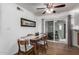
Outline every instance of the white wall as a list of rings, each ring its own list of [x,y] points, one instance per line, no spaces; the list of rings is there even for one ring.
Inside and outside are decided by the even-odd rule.
[[[0,10],[0,37],[1,35],[1,9]],[[0,8],[1,8],[1,4],[0,3]]]
[[[77,40],[77,32],[76,31],[72,31],[73,36],[71,37],[73,38],[72,41],[72,42],[74,46],[78,47]]]
[[[17,52],[17,47],[18,49],[17,44],[17,39],[21,37],[21,36],[25,36],[29,33],[33,33],[37,32],[37,27],[21,27],[20,24],[20,18],[22,17],[27,19],[36,21],[36,19],[33,14],[26,10],[21,7],[19,8],[22,8],[23,11],[21,11],[17,10],[17,5],[15,4],[9,3],[11,4],[7,3],[8,4],[4,3],[4,5],[2,2],[1,7],[1,11],[0,15],[1,13],[1,17],[0,21],[3,21],[1,22],[1,26],[0,29],[1,27],[1,32],[2,38],[0,40],[0,54],[13,54]]]
[[[72,23],[71,21],[72,25],[72,29],[76,29],[77,30],[78,29],[79,31],[79,8],[75,8],[77,9],[74,9],[69,12],[72,16],[71,20],[72,18]]]
[[[72,22],[72,31],[73,37],[72,35],[73,41],[72,42],[74,46],[79,47],[78,43],[77,42],[77,34],[79,31],[79,8],[75,8],[77,9],[74,9],[69,12],[72,16],[71,20],[72,20],[71,24]]]
[[[37,21],[37,28],[39,33],[42,33],[42,18],[40,17],[36,17]]]

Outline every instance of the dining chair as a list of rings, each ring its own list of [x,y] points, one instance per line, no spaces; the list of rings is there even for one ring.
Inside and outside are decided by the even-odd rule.
[[[19,56],[20,54],[24,55],[35,54],[34,50],[34,46],[33,45],[29,45],[28,40],[25,39],[23,40],[18,39],[18,49],[19,47],[18,52]]]
[[[35,34],[27,34],[27,36],[33,36]]]
[[[37,42],[38,44],[38,50],[42,50],[42,53],[45,52],[45,54],[48,47],[48,42],[47,41],[48,37],[49,36],[45,35],[43,36],[42,36],[41,40]]]

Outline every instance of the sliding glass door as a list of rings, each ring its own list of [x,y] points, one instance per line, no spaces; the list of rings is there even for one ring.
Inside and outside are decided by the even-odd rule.
[[[48,34],[49,41],[50,40],[57,41],[65,41],[66,37],[66,22],[62,20],[58,20],[56,21],[45,21],[45,30]]]

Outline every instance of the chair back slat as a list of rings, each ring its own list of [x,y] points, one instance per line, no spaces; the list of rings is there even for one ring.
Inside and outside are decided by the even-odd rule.
[[[25,45],[26,43],[26,41],[24,40],[20,40],[22,41],[18,40],[18,43],[21,45]]]
[[[19,40],[18,38],[18,43],[19,51],[21,51],[21,47],[24,47],[25,52],[27,49],[26,45],[28,45],[28,41],[26,39],[22,40]]]

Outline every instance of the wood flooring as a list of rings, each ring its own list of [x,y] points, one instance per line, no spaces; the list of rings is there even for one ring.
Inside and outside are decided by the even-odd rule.
[[[79,48],[75,47],[68,48],[68,46],[66,44],[62,43],[58,43],[48,42],[48,46],[47,51],[46,53],[41,53],[40,51],[39,55],[79,55]]]
[[[68,48],[68,46],[66,44],[62,43],[58,43],[48,42],[48,46],[49,46],[47,50],[47,53],[44,55],[79,55],[79,48],[75,47]],[[41,53],[41,55],[42,55],[42,54]]]

